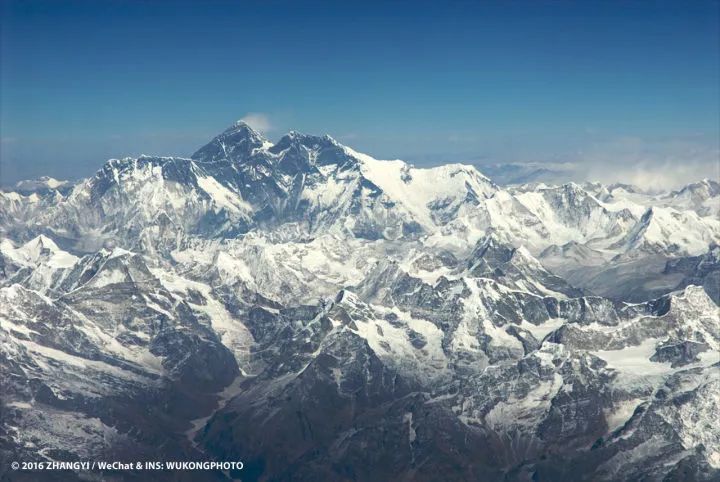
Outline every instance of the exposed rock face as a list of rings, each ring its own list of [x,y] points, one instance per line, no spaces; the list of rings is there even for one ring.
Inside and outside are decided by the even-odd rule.
[[[684,275],[677,287],[679,289],[692,285],[697,285],[702,286],[710,297],[714,300],[716,304],[720,304],[720,247],[717,245],[711,245],[708,252],[699,256],[682,258],[669,260],[666,264],[665,269],[663,274],[670,276],[677,274]]]
[[[108,161],[96,175],[73,186],[45,180],[0,195],[0,468],[11,460],[243,460],[244,470],[233,472],[156,472],[157,480],[501,480],[505,481],[716,480],[720,477],[720,432],[714,419],[720,410],[720,327],[717,284],[720,223],[716,218],[720,190],[709,180],[666,195],[645,195],[626,186],[576,185],[500,188],[470,166],[456,165],[420,170],[400,161],[379,161],[341,145],[331,138],[290,133],[273,144],[240,122],[227,129],[188,159],[152,157]],[[58,480],[97,479],[147,480],[146,472],[54,474]],[[36,481],[37,473],[0,473],[0,477]]]

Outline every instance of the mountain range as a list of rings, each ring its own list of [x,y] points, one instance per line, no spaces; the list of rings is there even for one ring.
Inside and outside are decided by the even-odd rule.
[[[713,423],[720,406],[720,184],[708,178],[673,192],[647,193],[629,185],[589,183],[498,185],[473,167],[455,163],[422,170],[400,160],[378,160],[340,144],[335,139],[289,132],[274,144],[243,122],[238,121],[188,158],[146,156],[110,160],[93,176],[74,183],[43,178],[0,193],[0,478],[37,481],[35,472],[1,472],[13,460],[243,460],[244,469],[230,472],[156,472],[153,480],[481,480],[485,481],[714,480],[720,479],[720,429]],[[58,480],[147,480],[144,472],[79,472],[50,473]]]

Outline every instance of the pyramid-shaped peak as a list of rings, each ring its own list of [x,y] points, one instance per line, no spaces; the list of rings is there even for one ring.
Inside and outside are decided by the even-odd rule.
[[[192,155],[192,159],[202,162],[212,162],[226,159],[236,161],[242,161],[253,152],[253,150],[267,146],[269,143],[259,132],[254,129],[245,121],[239,120],[234,123]]]
[[[478,242],[471,256],[472,262],[475,262],[481,259],[493,266],[499,264],[509,262],[515,253],[516,249],[512,246],[502,241],[495,232],[491,231],[482,239]]]
[[[242,132],[252,136],[257,136],[262,137],[262,135],[249,124],[245,121],[241,119],[236,121],[226,129],[225,129],[224,133],[233,132]]]
[[[52,252],[59,251],[59,248],[55,242],[47,236],[41,234],[24,244],[24,248],[35,251],[48,250]]]

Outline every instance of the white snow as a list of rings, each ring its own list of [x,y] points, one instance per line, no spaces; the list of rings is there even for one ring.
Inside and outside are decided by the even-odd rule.
[[[187,296],[189,288],[195,290],[202,294],[206,304],[191,304],[193,310],[206,315],[212,328],[220,335],[221,341],[235,356],[241,369],[247,368],[247,363],[251,346],[255,343],[249,330],[243,325],[241,321],[233,317],[226,309],[222,303],[213,297],[211,288],[207,285],[170,274],[160,269],[154,268],[150,271],[158,277],[167,289],[182,297]]]
[[[399,316],[394,326],[382,317],[378,316],[371,319],[354,319],[358,334],[367,340],[368,344],[379,357],[400,370],[408,377],[418,377],[426,381],[431,380],[437,381],[447,375],[447,359],[441,345],[443,334],[435,325],[425,320],[413,318],[408,314],[394,308],[391,312]],[[410,333],[408,329],[412,330],[424,336],[427,343],[422,349],[415,348],[410,342]],[[342,303],[347,303],[349,298],[355,295],[347,291]],[[388,312],[387,308],[373,307],[383,313]]]
[[[114,284],[123,283],[128,280],[126,273],[119,269],[104,269],[97,275],[92,279],[91,284],[96,288],[101,288],[110,285]]]
[[[540,341],[544,339],[551,332],[556,330],[565,324],[567,320],[560,318],[553,318],[543,322],[543,323],[536,325],[525,320],[522,321],[520,327],[530,332],[533,336],[535,338]]]
[[[541,415],[549,409],[552,399],[563,386],[563,379],[561,375],[556,373],[552,380],[541,382],[520,399],[512,397],[505,401],[498,402],[485,416],[485,421],[493,430],[504,431],[514,427],[532,426],[542,420]],[[461,416],[461,420],[466,421]]]
[[[345,147],[347,153],[361,161],[361,171],[363,176],[379,187],[392,201],[401,203],[404,209],[412,215],[414,219],[427,227],[433,227],[436,223],[429,205],[434,202],[447,201],[458,203],[464,200],[469,190],[473,190],[478,197],[483,198],[493,193],[496,189],[491,182],[471,166],[459,164],[450,164],[427,169],[416,168],[400,160],[378,160]]]
[[[630,346],[617,350],[603,350],[591,352],[593,355],[597,356],[607,362],[608,367],[623,372],[633,375],[642,376],[650,376],[663,375],[668,373],[672,370],[670,362],[653,362],[650,359],[655,353],[659,340],[654,338],[650,338],[645,340],[640,344],[636,346]]]
[[[606,412],[606,420],[608,427],[608,432],[612,432],[623,426],[631,417],[638,406],[643,403],[644,399],[634,398],[635,399],[626,400],[619,402],[612,411]]]
[[[28,340],[19,340],[28,350],[41,356],[46,359],[50,360],[85,371],[85,370],[106,372],[114,376],[127,379],[143,379],[139,375],[100,361],[86,359],[72,355],[56,349],[44,346]]]
[[[198,184],[213,200],[219,207],[224,208],[234,212],[251,212],[253,207],[244,201],[240,195],[231,191],[218,182],[215,178],[209,176],[203,177],[198,176],[197,180]]]
[[[60,249],[54,241],[45,235],[39,235],[26,243],[19,247],[15,247],[11,241],[7,239],[0,241],[0,253],[18,264],[25,266],[33,266],[43,262],[49,267],[55,269],[67,268],[71,267],[78,261],[77,257]],[[42,256],[47,252],[47,258],[43,259]]]

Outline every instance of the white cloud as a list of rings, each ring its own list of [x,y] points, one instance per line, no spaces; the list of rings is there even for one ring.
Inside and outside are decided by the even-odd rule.
[[[694,161],[689,162],[677,161],[668,161],[662,164],[654,163],[645,163],[629,164],[621,166],[609,166],[604,170],[598,167],[591,170],[587,175],[587,179],[608,183],[619,182],[636,185],[649,191],[665,191],[675,189],[687,184],[707,178],[716,180],[720,179],[720,173],[717,164]]]
[[[247,113],[243,118],[239,119],[244,122],[254,129],[262,133],[264,133],[272,130],[273,126],[267,114],[261,113],[254,113],[250,112],[252,113]]]
[[[579,155],[578,165],[585,173],[584,177],[588,180],[606,183],[620,182],[634,184],[646,189],[655,190],[663,190],[674,189],[691,182],[695,182],[704,178],[717,179],[720,175],[720,150],[714,142],[705,140],[688,138],[665,139],[658,141],[650,141],[639,138],[622,138],[607,143],[597,144]]]
[[[477,163],[480,170],[497,182],[502,183],[543,182],[557,184],[572,181],[580,182],[584,181],[599,182],[606,184],[621,183],[632,184],[649,191],[665,191],[677,189],[687,184],[707,178],[716,180],[720,178],[720,148],[715,138],[697,136],[649,140],[635,137],[620,138],[594,143],[572,156],[572,162],[531,162]]]

